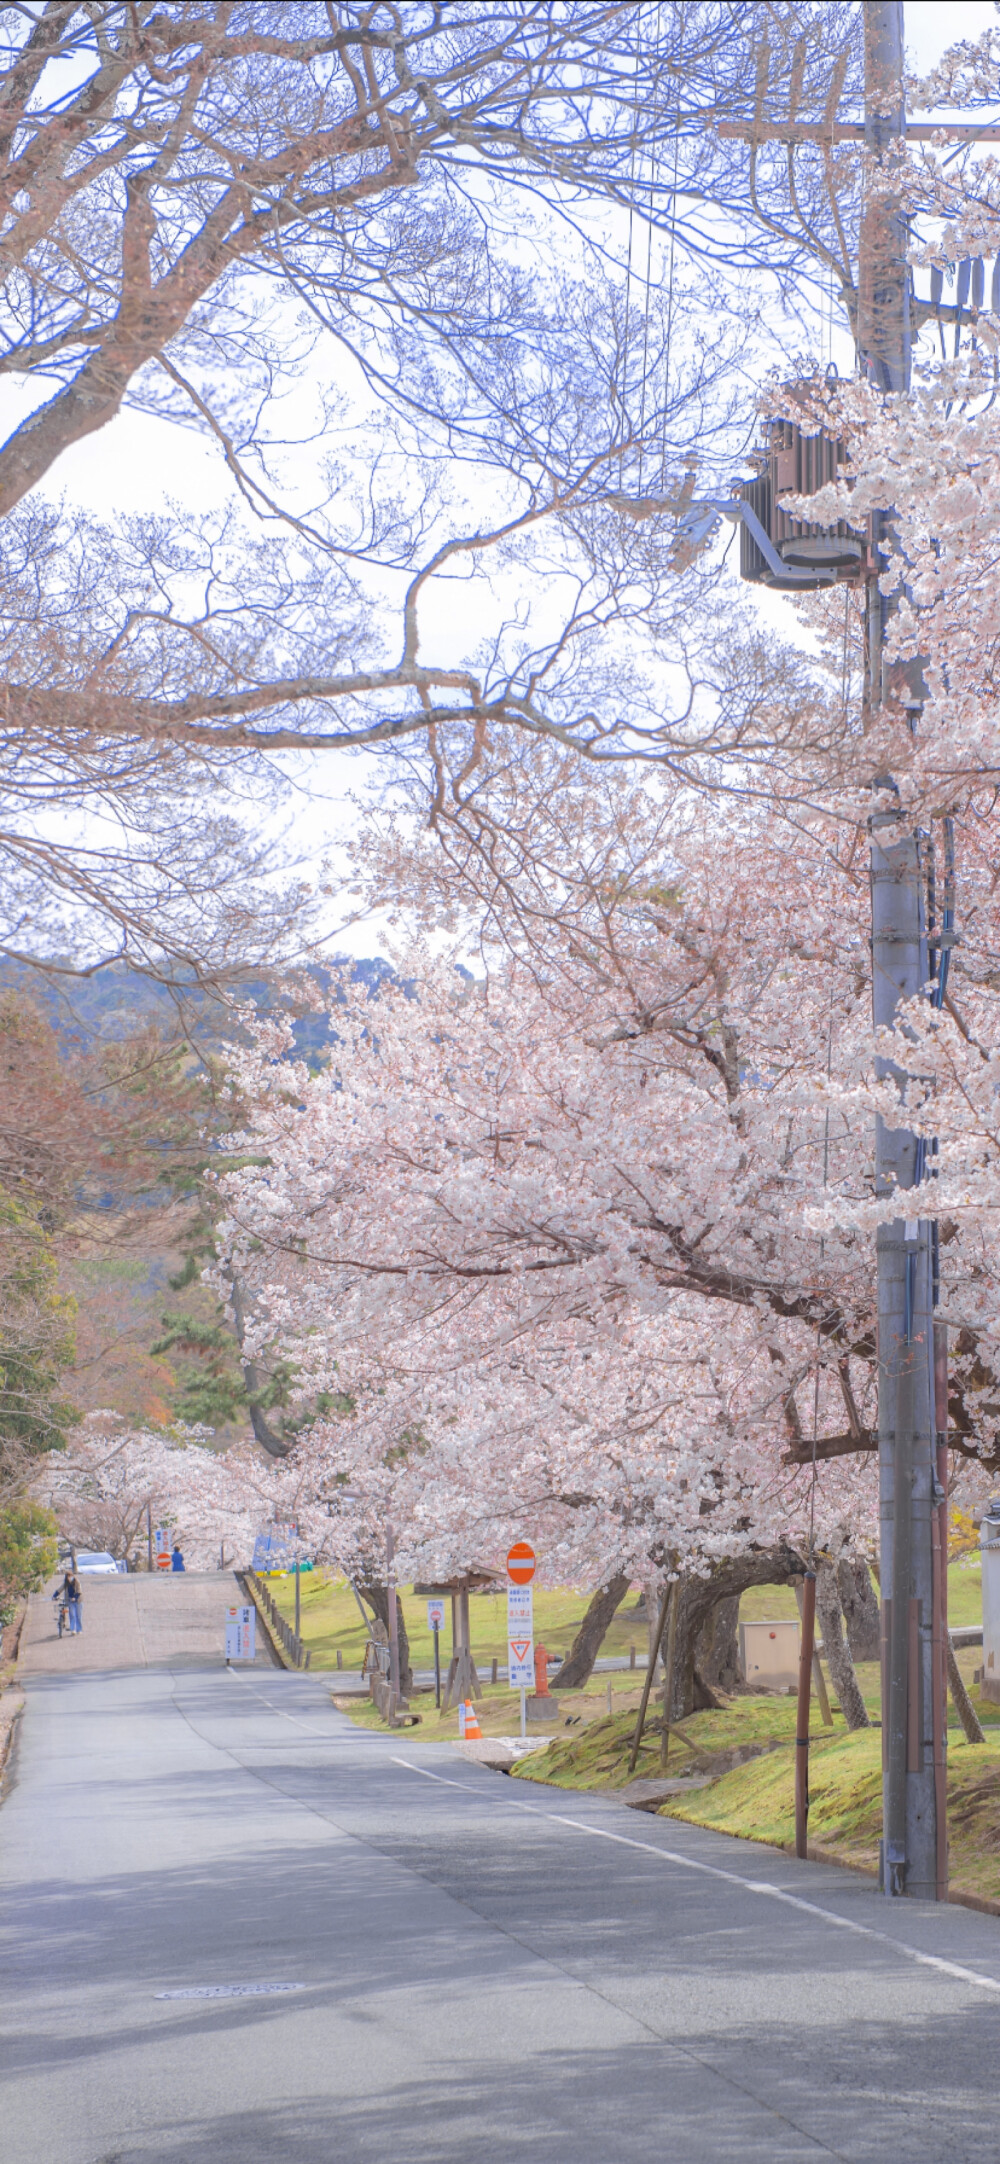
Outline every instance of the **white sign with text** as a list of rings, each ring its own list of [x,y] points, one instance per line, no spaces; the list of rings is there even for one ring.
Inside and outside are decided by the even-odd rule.
[[[225,1654],[226,1661],[245,1660],[253,1661],[255,1657],[255,1631],[256,1611],[252,1605],[226,1607]]]
[[[530,1584],[524,1585],[510,1584],[508,1588],[508,1683],[514,1689],[534,1689],[533,1607],[532,1588]]]

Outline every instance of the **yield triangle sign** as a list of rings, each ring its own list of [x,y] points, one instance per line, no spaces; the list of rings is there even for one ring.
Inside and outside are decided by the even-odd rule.
[[[523,1662],[527,1658],[531,1643],[531,1638],[509,1639],[510,1647],[518,1662]]]

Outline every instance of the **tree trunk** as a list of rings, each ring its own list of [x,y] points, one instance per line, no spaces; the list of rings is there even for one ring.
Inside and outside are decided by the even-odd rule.
[[[642,1584],[640,1601],[637,1610],[637,1619],[645,1623],[647,1640],[646,1653],[647,1662],[652,1649],[661,1610],[663,1587],[653,1581]]]
[[[843,1619],[836,1566],[822,1562],[817,1571],[816,1594],[816,1608],[823,1639],[823,1649],[830,1676],[849,1730],[856,1731],[872,1725],[858,1683],[850,1648],[843,1629]]]
[[[802,1572],[802,1558],[782,1542],[772,1548],[752,1550],[718,1564],[706,1578],[693,1578],[681,1581],[676,1638],[673,1719],[717,1704],[716,1689],[725,1685],[712,1683],[711,1658],[708,1672],[701,1666],[706,1629],[715,1660],[722,1661],[728,1637],[728,1673],[733,1674],[732,1650],[740,1594],[756,1585],[787,1583]],[[719,1637],[713,1617],[721,1603],[729,1604],[729,1623],[724,1618]]]
[[[560,1667],[552,1687],[559,1690],[580,1688],[587,1682],[610,1624],[628,1591],[631,1581],[628,1573],[618,1573],[592,1596],[567,1658]]]
[[[731,1696],[738,1690],[743,1680],[739,1659],[738,1625],[740,1600],[738,1594],[718,1599],[703,1626],[696,1649],[695,1666],[696,1691],[700,1680],[701,1688]]]
[[[952,1697],[966,1740],[970,1743],[985,1743],[985,1735],[969,1696],[958,1666],[956,1654],[949,1634],[947,1645],[947,1665],[949,1685]]]
[[[255,1439],[272,1458],[283,1458],[289,1456],[291,1446],[275,1429],[267,1418],[260,1401],[267,1387],[267,1379],[254,1362],[243,1357],[247,1318],[247,1309],[240,1280],[231,1275],[230,1282],[235,1331],[241,1355],[241,1367],[248,1400],[248,1408]]]
[[[880,1660],[881,1651],[880,1611],[868,1564],[863,1559],[846,1557],[840,1559],[837,1571],[837,1581],[850,1653],[855,1662]]]
[[[404,1694],[412,1687],[413,1679],[408,1638],[401,1599],[397,1590],[396,1599],[396,1614],[398,1635],[400,1678],[400,1688]],[[374,1580],[370,1581],[358,1581],[358,1591],[389,1634],[389,1614],[388,1591],[384,1582]]]

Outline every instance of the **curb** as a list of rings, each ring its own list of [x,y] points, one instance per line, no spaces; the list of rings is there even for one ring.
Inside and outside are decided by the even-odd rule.
[[[24,1693],[16,1684],[0,1696],[0,1803],[5,1798],[8,1784],[8,1773],[19,1731],[19,1725],[26,1701]],[[9,1720],[4,1719],[5,1703],[8,1698],[11,1702],[9,1709]]]

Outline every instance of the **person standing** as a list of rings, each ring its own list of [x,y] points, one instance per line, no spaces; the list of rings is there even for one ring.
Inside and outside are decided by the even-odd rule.
[[[175,1543],[171,1555],[171,1570],[174,1572],[185,1572],[185,1564],[183,1554],[178,1544]]]

